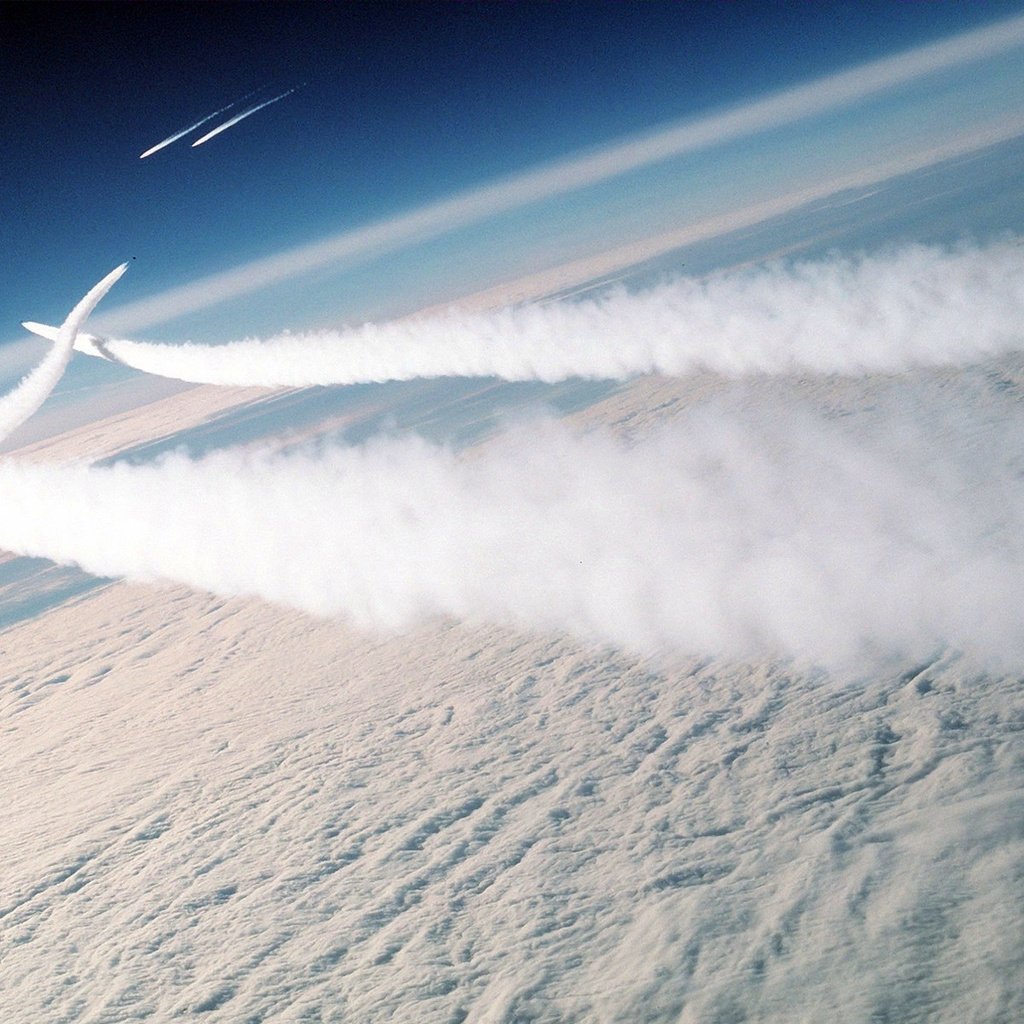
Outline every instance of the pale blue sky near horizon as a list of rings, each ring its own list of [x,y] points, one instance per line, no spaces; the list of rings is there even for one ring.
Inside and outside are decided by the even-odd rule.
[[[324,171],[323,152],[298,159],[294,151],[296,128],[331,109],[325,106],[338,79],[327,76],[191,152],[191,135],[143,162],[140,150],[182,125],[165,120],[141,137],[134,121],[113,129],[101,154],[103,162],[127,163],[152,207],[151,223],[139,219],[138,196],[123,197],[126,224],[104,226],[87,245],[95,213],[83,191],[75,245],[56,249],[34,267],[21,238],[7,246],[26,253],[26,263],[14,262],[13,283],[0,303],[0,338],[24,339],[12,318],[58,321],[85,287],[108,270],[113,253],[138,234],[138,252],[116,251],[116,259],[139,257],[94,318],[98,325],[132,302],[329,235],[331,231],[389,220],[639,136],[746,108],[769,95],[922,47],[1024,10],[1020,5],[992,5],[986,18],[962,5],[933,4],[931,16],[896,16],[868,3],[858,15],[834,5],[836,22],[845,17],[849,39],[830,38],[826,18],[792,10],[766,28],[778,7],[746,4],[746,21],[734,15],[717,26],[711,13],[674,15],[675,6],[656,4],[631,48],[610,38],[622,15],[605,5],[574,5],[582,17],[592,11],[593,26],[572,31],[539,7],[518,51],[508,42],[525,24],[482,19],[462,30],[457,45],[477,40],[507,46],[510,75],[563,46],[577,62],[550,79],[579,104],[580,80],[600,81],[600,54],[618,53],[627,69],[648,77],[617,103],[609,101],[614,74],[595,93],[594,109],[562,133],[551,115],[553,97],[527,91],[521,97],[505,96],[494,120],[465,126],[419,153],[423,174],[413,177],[423,126],[407,127],[407,152],[393,154],[393,166],[410,168],[406,184],[375,183],[379,195],[373,204],[354,195],[348,214],[337,180],[302,176]],[[751,131],[523,203],[513,203],[153,324],[136,335],[161,340],[225,341],[248,334],[358,322],[407,312],[568,261],[808,190],[827,194],[830,187],[990,129],[1012,138],[1024,130],[1024,46],[1018,44],[787,122]],[[957,186],[931,225],[912,219],[899,227],[899,210],[872,214],[887,230],[849,234],[850,244],[985,237],[1001,231],[1024,231],[1024,206],[1004,200],[994,221],[977,194],[981,188],[1014,191],[1021,150],[1011,142],[986,148],[977,162],[962,164]],[[431,85],[468,115],[479,101],[470,86],[492,97],[502,95],[495,70],[475,63],[468,79],[466,57],[440,47]],[[125,371],[77,356],[49,412],[99,392],[148,393],[150,388]],[[714,87],[714,66],[690,69],[672,62],[680,40],[700,35],[716,42],[721,81]],[[489,138],[492,146],[524,134],[533,102],[549,116],[541,137],[530,146],[481,159],[484,146],[467,140]],[[43,345],[25,341],[0,347],[0,379],[10,380],[37,358]],[[423,30],[421,5],[387,5],[401,32],[411,38]],[[116,60],[113,42],[129,39],[139,26],[122,17],[113,41],[111,53],[99,55],[101,80]],[[225,201],[225,187],[259,198],[262,187],[266,203],[247,211]],[[831,39],[832,54],[781,41],[802,30],[813,40]],[[109,123],[129,100],[92,97]],[[161,250],[154,227],[176,217],[182,226]],[[690,105],[671,101],[700,75],[699,96]],[[60,181],[60,165],[49,169],[61,202],[75,204]],[[415,67],[386,79],[399,92],[415,76]],[[362,137],[359,148],[370,166],[382,153],[372,154],[374,138]],[[395,146],[397,125],[380,120],[381,138]],[[372,43],[388,26],[371,20],[362,29]],[[396,117],[400,107],[380,97],[379,118]],[[891,189],[892,202],[906,194],[904,177]],[[754,39],[760,17],[766,44],[759,52]],[[727,265],[733,250],[727,237],[718,264]],[[159,93],[142,112],[156,119]],[[648,68],[639,44],[653,40]],[[598,129],[602,101],[608,111],[603,135]],[[151,195],[145,176],[166,183]],[[199,86],[191,109],[204,114]],[[211,207],[206,229],[196,207]],[[441,39],[451,26],[427,25]],[[446,124],[458,112],[446,108],[438,119]],[[683,121],[664,120],[666,113],[684,113]],[[317,32],[314,18],[302,30]]]

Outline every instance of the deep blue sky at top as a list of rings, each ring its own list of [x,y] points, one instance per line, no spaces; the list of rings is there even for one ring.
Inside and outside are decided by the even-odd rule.
[[[120,301],[287,246],[365,223],[498,176],[998,19],[1021,10],[1020,0],[991,0],[986,4],[869,2],[837,3],[563,3],[5,4],[0,8],[0,106],[5,146],[0,173],[0,245],[6,271],[0,302],[0,341],[17,336],[20,318],[59,319],[81,291],[119,261],[136,255],[138,267],[117,287]],[[138,154],[167,135],[259,87],[282,90],[299,84],[301,90],[195,150],[188,137],[143,162]]]

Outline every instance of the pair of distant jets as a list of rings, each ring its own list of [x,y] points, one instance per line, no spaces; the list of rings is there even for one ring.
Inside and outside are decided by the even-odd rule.
[[[269,99],[259,101],[226,120],[192,143],[193,148],[199,146],[253,114],[295,92],[298,87],[294,87]],[[195,123],[175,133],[142,153],[139,158],[144,159],[152,155],[253,96],[264,91],[260,89],[250,93],[240,99],[206,116]]]
[[[223,122],[192,143],[193,147],[199,146],[229,128],[262,109],[292,94],[299,87],[293,87],[268,99],[258,101]],[[80,331],[76,336],[73,347],[77,351],[114,362],[124,362],[110,351],[107,339]],[[169,137],[142,153],[140,159],[150,156],[234,107],[264,90],[260,89],[210,114],[193,124]],[[22,324],[25,329],[52,342],[57,340],[59,331],[56,327],[29,321]]]

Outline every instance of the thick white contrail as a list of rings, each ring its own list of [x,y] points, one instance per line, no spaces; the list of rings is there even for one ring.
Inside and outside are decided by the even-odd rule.
[[[250,107],[219,125],[192,143],[193,148],[199,146],[258,111],[286,97],[296,91],[294,87],[285,92]]]
[[[241,386],[291,387],[457,376],[494,376],[508,380],[621,379],[647,373],[678,375],[704,368],[724,374],[812,372],[852,374],[967,362],[1024,347],[1024,246],[1009,240],[985,247],[910,247],[876,256],[741,269],[704,279],[678,279],[638,293],[617,289],[597,298],[559,301],[483,313],[451,312],[447,315],[366,325],[348,330],[279,335],[265,340],[248,339],[217,346],[158,344],[79,335],[77,348],[161,376],[193,382]],[[55,337],[55,328],[26,321],[24,327],[45,337]]]
[[[97,304],[127,269],[128,264],[124,263],[112,271],[92,288],[73,309],[59,329],[55,332],[53,348],[32,372],[22,379],[15,389],[0,399],[0,442],[5,439],[40,407],[60,380],[71,357],[78,330]]]
[[[468,459],[419,439],[379,439],[359,448],[329,447],[284,453],[223,450],[196,461],[179,452],[150,465],[43,464],[0,459],[0,548],[81,566],[97,575],[172,580],[224,595],[251,595],[377,629],[404,628],[435,615],[545,630],[564,630],[637,649],[674,648],[713,655],[787,654],[843,664],[873,651],[919,657],[947,643],[1020,666],[1024,661],[1024,483],[1017,460],[1024,447],[1024,419],[1010,402],[997,418],[973,411],[955,388],[929,399],[908,389],[888,404],[840,420],[752,392],[743,403],[703,403],[670,428],[630,445],[601,430],[577,436],[558,423],[534,422],[495,439]]]

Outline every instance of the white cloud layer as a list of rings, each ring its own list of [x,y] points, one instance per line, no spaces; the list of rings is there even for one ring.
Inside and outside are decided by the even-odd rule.
[[[601,431],[580,437],[551,422],[521,426],[466,458],[418,439],[382,439],[358,448],[330,446],[287,453],[224,450],[195,461],[180,452],[151,465],[47,465],[0,461],[0,545],[11,551],[76,564],[95,574],[176,581],[225,595],[255,595],[324,616],[343,616],[364,627],[403,628],[434,614],[568,631],[637,649],[671,648],[732,655],[790,654],[841,666],[874,654],[922,655],[950,643],[998,663],[1024,658],[1024,483],[1017,463],[1024,439],[1022,418],[985,424],[962,409],[893,412],[838,421],[788,407],[757,402],[739,408],[705,407],[633,447]]]

